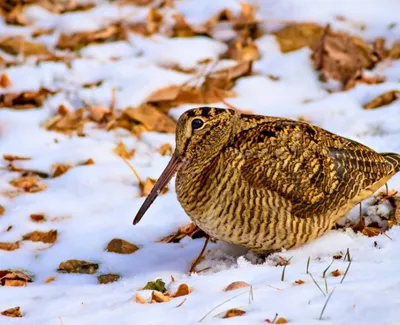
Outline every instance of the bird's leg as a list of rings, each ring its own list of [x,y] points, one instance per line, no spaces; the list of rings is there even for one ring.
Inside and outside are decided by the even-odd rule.
[[[204,244],[200,253],[194,262],[193,262],[189,271],[189,274],[195,273],[197,265],[201,262],[202,256],[203,256],[207,246],[210,239],[210,238],[206,233],[205,238],[206,238]]]
[[[389,196],[389,192],[388,185],[389,184],[385,183],[386,193],[386,197],[388,197]]]

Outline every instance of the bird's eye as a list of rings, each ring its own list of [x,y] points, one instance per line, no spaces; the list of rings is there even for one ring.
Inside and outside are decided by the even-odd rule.
[[[203,120],[199,119],[195,119],[193,120],[192,121],[192,128],[195,129],[200,129],[202,128],[204,124]]]

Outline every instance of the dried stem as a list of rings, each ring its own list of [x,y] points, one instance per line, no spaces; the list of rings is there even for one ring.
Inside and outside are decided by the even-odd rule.
[[[194,273],[197,265],[199,264],[209,242],[210,238],[209,236],[206,236],[206,240],[205,240],[204,244],[200,253],[194,262],[193,262],[189,271],[189,275],[190,274]]]
[[[130,162],[126,158],[122,157],[121,157],[122,159],[128,166],[134,174],[138,181],[140,185],[144,184],[143,180],[140,177],[136,170]]]
[[[319,320],[322,320],[323,314],[326,308],[328,303],[336,288],[334,288],[327,298],[323,307],[320,315]]]

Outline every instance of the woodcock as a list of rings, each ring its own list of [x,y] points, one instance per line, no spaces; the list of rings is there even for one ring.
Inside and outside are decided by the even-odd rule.
[[[307,123],[284,118],[243,114],[230,109],[201,107],[188,110],[181,115],[177,123],[175,151],[169,163],[135,217],[133,224],[137,224],[160,192],[177,172],[175,187],[179,202],[192,221],[211,237],[246,247],[255,253],[264,255],[282,248],[289,249],[308,242],[322,235],[329,230],[357,204],[375,192],[400,170],[400,155],[395,153],[379,153],[359,143]]]

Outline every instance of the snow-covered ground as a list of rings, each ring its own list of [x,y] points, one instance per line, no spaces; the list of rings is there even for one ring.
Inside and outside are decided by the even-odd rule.
[[[384,235],[368,237],[348,229],[334,231],[303,247],[279,254],[291,260],[281,281],[283,266],[274,266],[272,260],[260,265],[253,265],[236,249],[220,243],[210,245],[206,259],[197,269],[211,267],[203,272],[189,276],[188,271],[205,240],[185,238],[176,244],[157,242],[190,221],[178,203],[171,183],[168,192],[157,199],[139,225],[133,226],[132,219],[144,200],[134,175],[113,149],[122,141],[129,150],[136,149],[131,162],[143,179],[158,177],[169,160],[169,155],[162,156],[157,150],[164,144],[174,145],[174,134],[144,132],[139,139],[123,129],[106,130],[91,122],[84,126],[85,138],[46,130],[41,125],[54,115],[61,103],[71,111],[83,106],[110,107],[114,88],[117,110],[140,105],[154,92],[163,87],[181,84],[192,79],[195,74],[182,71],[197,69],[201,60],[218,58],[228,47],[223,42],[204,37],[174,38],[158,35],[147,37],[129,33],[127,40],[87,46],[71,53],[72,62],[42,62],[36,65],[33,59],[18,58],[20,64],[0,70],[11,79],[11,85],[0,89],[1,94],[37,91],[42,87],[58,92],[46,99],[40,109],[19,110],[0,108],[0,153],[32,158],[12,162],[15,167],[52,174],[54,164],[76,165],[60,177],[40,179],[48,188],[36,193],[16,193],[10,181],[22,176],[19,171],[10,171],[7,160],[0,160],[0,205],[5,209],[0,218],[0,242],[14,243],[30,232],[57,230],[58,237],[54,245],[24,240],[15,251],[0,250],[0,270],[22,270],[34,279],[24,287],[0,287],[0,311],[20,305],[23,318],[10,318],[0,315],[0,324],[59,325],[190,324],[199,323],[260,324],[272,322],[276,313],[290,324],[302,325],[321,324],[399,324],[400,296],[400,227],[394,226]],[[274,35],[267,34],[255,40],[262,57],[253,64],[254,75],[239,79],[233,89],[237,97],[226,99],[231,105],[260,114],[306,119],[333,132],[359,141],[378,151],[400,152],[400,100],[375,110],[364,110],[362,106],[385,91],[400,90],[400,61],[382,61],[372,72],[387,79],[381,84],[359,84],[348,91],[329,92],[312,66],[309,47],[282,54]],[[267,30],[276,28],[278,19],[310,21],[355,34],[367,41],[385,37],[387,46],[400,39],[400,3],[396,0],[259,0],[252,4],[258,5],[257,16]],[[29,40],[32,31],[41,28],[54,28],[53,34],[40,36],[34,41],[43,42],[52,52],[60,34],[97,30],[119,20],[130,22],[143,21],[149,7],[121,6],[98,0],[94,9],[57,15],[33,5],[24,13],[31,25],[24,27],[12,26],[0,21],[0,36],[25,35]],[[189,23],[200,25],[225,8],[237,15],[241,9],[239,0],[175,0],[175,10],[184,15]],[[162,278],[171,293],[183,282],[191,288],[191,293],[164,303],[140,304],[135,299],[137,293],[148,300],[152,291],[142,289],[147,282]],[[100,264],[96,274],[74,274],[57,272],[60,263],[72,258]],[[107,245],[113,238],[121,238],[138,246],[139,250],[131,254],[118,254],[105,251]],[[111,273],[121,275],[115,283],[99,284],[96,276]],[[225,311],[236,307],[247,313],[239,317],[221,319]],[[246,281],[251,287],[225,292],[225,288],[234,281]],[[170,115],[175,118],[195,104],[184,104],[171,110]],[[400,190],[400,174],[389,182],[389,189]],[[43,214],[46,220],[40,223],[31,221],[31,214]],[[350,263],[344,258],[348,249],[353,260],[343,282],[343,274]],[[323,272],[340,251],[343,257],[335,260],[323,279]],[[331,291],[330,299],[320,321],[320,314]],[[5,61],[15,59],[9,54],[0,52]],[[91,158],[95,164],[75,166]],[[82,86],[100,82],[99,86],[90,88]],[[310,258],[309,273],[305,271]],[[222,102],[213,106],[226,107]]]

